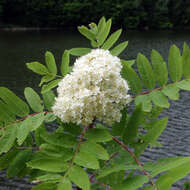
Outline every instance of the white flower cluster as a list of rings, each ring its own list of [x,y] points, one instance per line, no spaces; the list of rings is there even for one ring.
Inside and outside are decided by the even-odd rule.
[[[85,125],[85,126],[91,124],[94,118],[110,125],[117,121],[118,122],[120,121],[121,115],[120,111],[123,109],[126,104],[130,102],[130,96],[128,93],[129,88],[127,82],[121,77],[120,73],[122,66],[119,58],[110,54],[108,50],[99,49],[95,49],[88,54],[77,59],[74,64],[73,71],[69,74],[67,74],[59,84],[58,89],[57,87],[58,96],[52,109],[53,109],[54,114],[58,116],[63,122],[70,122]]]

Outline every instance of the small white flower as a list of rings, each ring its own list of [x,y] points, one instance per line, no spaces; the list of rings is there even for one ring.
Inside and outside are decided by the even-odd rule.
[[[119,58],[110,54],[109,50],[95,49],[88,54],[77,59],[74,64],[73,71],[69,74],[64,77],[57,88],[58,96],[52,109],[53,109],[54,114],[58,116],[63,122],[70,122],[78,124],[87,125],[91,124],[94,119],[95,118],[110,125],[115,122],[119,122],[121,118],[121,111],[127,103],[129,103],[131,98],[128,92],[129,88],[127,82],[121,77],[120,72],[122,68],[122,65]]]

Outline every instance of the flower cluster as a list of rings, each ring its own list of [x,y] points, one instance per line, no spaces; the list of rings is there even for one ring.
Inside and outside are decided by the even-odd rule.
[[[129,88],[127,82],[121,77],[120,72],[122,68],[122,65],[119,58],[110,54],[109,50],[95,49],[88,54],[77,59],[74,64],[73,71],[65,76],[59,84],[58,89],[57,87],[58,96],[52,109],[55,114],[64,122],[70,122],[85,125],[89,125],[95,118],[100,121],[101,121],[110,125],[115,122],[119,122],[121,118],[121,114],[120,112],[124,107],[130,100],[130,96],[128,93]]]

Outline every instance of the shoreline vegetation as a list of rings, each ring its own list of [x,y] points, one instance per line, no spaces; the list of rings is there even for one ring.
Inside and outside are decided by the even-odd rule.
[[[97,22],[103,15],[108,18],[112,18],[113,26],[118,27],[122,26],[124,30],[128,29],[147,30],[151,29],[155,30],[172,29],[176,30],[190,28],[190,1],[184,0],[156,0],[158,1],[150,0],[111,0],[61,0],[57,1],[53,0],[40,0],[42,1],[34,0],[29,1],[21,0],[2,0],[0,3],[0,28],[5,26],[12,27],[16,26],[37,28],[50,28],[77,27],[80,21],[80,25],[87,25],[90,21]]]
[[[67,28],[69,30],[74,30],[77,28],[73,26],[63,27],[35,27],[19,26],[8,26],[4,25],[6,26],[0,26],[0,31],[10,31],[14,32],[21,31],[52,31],[50,30],[55,31],[61,31],[66,29]],[[125,29],[125,31],[130,31],[128,30],[132,31],[136,30],[137,31],[176,31],[181,30],[188,31],[190,30],[190,26],[186,26],[188,27],[178,28],[173,28],[167,29],[169,28],[163,29],[154,29],[146,27],[141,29]],[[118,29],[117,28],[116,26],[114,30]]]

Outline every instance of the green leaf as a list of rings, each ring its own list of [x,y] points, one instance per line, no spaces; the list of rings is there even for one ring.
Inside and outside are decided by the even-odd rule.
[[[54,113],[47,113],[45,116],[45,122],[48,123],[52,122],[56,120],[56,115],[55,117]]]
[[[66,147],[64,148],[69,148],[73,147],[77,145],[77,141],[76,140],[73,136],[68,134],[58,133],[50,134],[46,132],[41,133],[40,135],[43,139],[45,141],[49,143],[50,144],[57,146]]]
[[[85,135],[85,139],[86,137],[89,141],[98,142],[106,142],[112,140],[112,137],[108,130],[104,129],[91,129],[87,131]]]
[[[2,170],[6,168],[10,165],[11,162],[12,164],[12,161],[15,157],[16,155],[19,151],[17,149],[13,149],[11,150],[5,154],[0,157],[0,170]]]
[[[166,171],[170,170],[177,167],[181,165],[188,164],[190,161],[190,157],[172,157],[168,158],[164,158],[160,159],[156,162],[147,162],[144,166],[144,167],[146,170],[152,172],[149,174],[153,177],[154,177],[159,174]]]
[[[42,99],[41,101],[40,97],[32,88],[28,87],[26,89],[25,87],[24,94],[26,99],[30,106],[34,112],[42,112],[44,108],[43,104],[42,103]]]
[[[187,44],[185,43],[184,42],[183,51],[182,58],[183,72],[185,78],[190,78],[190,50]]]
[[[7,172],[7,176],[10,177],[17,176],[26,166],[25,162],[26,164],[27,160],[28,162],[32,154],[32,150],[24,150],[20,152],[19,152],[12,161],[9,166]]]
[[[166,85],[168,81],[168,72],[166,64],[164,61],[163,57],[155,50],[152,50],[151,57],[152,64],[154,72],[155,77],[158,82],[160,86]]]
[[[89,48],[73,48],[69,50],[69,52],[71,55],[78,56],[82,56],[87,54],[91,52],[91,49]]]
[[[6,153],[10,150],[14,143],[16,138],[17,129],[16,124],[11,124],[13,125],[9,125],[6,129],[7,130],[4,130],[1,137],[0,138],[0,154],[5,153]]]
[[[137,63],[138,71],[140,74],[143,82],[145,86],[149,89],[153,89],[155,86],[155,81],[154,76],[151,65],[150,64],[148,60],[143,54],[139,53],[137,57]]]
[[[117,122],[113,124],[112,129],[112,135],[115,136],[122,136],[127,122],[127,108],[124,108],[121,112],[122,116],[120,120],[120,122]]]
[[[87,174],[83,169],[78,166],[74,165],[71,169],[69,175],[70,180],[78,186],[84,190],[90,190],[90,184],[89,179]]]
[[[140,167],[136,165],[128,165],[117,163],[119,164],[115,163],[116,164],[112,166],[101,170],[97,178],[98,179],[102,178],[115,172],[123,171],[128,170],[136,170],[138,169],[139,171]]]
[[[127,60],[121,59],[121,61],[122,65],[126,65],[130,67],[134,65],[135,61],[136,60]]]
[[[52,107],[55,101],[55,96],[52,90],[49,90],[49,91],[43,94],[42,94],[45,106],[47,110],[51,110]]]
[[[95,35],[85,26],[79,26],[78,29],[79,32],[88,39],[92,41],[95,40]]]
[[[40,184],[32,188],[32,190],[55,190],[56,186],[56,184],[52,183],[42,183],[44,184]]]
[[[138,158],[139,156],[143,151],[144,153],[145,148],[150,144],[155,143],[158,138],[162,133],[166,127],[167,126],[168,118],[166,117],[164,118],[156,121],[153,128],[148,131],[146,135],[142,137],[143,143],[139,144],[138,143],[135,147],[135,154]]]
[[[179,89],[176,84],[170,84],[166,86],[162,89],[162,93],[167,96],[171,99],[174,100],[178,100],[179,98]]]
[[[6,124],[10,122],[15,121],[16,119],[15,115],[13,114],[7,104],[6,104],[0,100],[0,121],[2,121]]]
[[[41,80],[39,86],[40,88],[42,85],[42,84],[46,83],[52,80],[56,77],[56,75],[52,75],[48,74],[44,76],[41,78]]]
[[[104,160],[108,160],[109,158],[109,156],[107,152],[101,145],[94,142],[88,141],[86,141],[82,143],[80,149],[81,152],[85,152],[83,151],[89,152],[89,153],[94,155],[95,157],[96,155],[96,158]]]
[[[90,30],[94,35],[96,35],[98,31],[98,27],[97,27],[96,23],[92,22],[89,24]]]
[[[74,163],[80,166],[82,166],[86,168],[97,169],[99,169],[99,163],[97,159],[94,155],[90,153],[85,151],[85,152],[80,151],[75,157],[74,159]]]
[[[61,70],[61,74],[64,76],[69,72],[69,68],[70,56],[70,52],[67,50],[65,50],[62,56]]]
[[[6,103],[9,108],[9,110],[11,110],[13,114],[16,114],[18,116],[23,117],[29,114],[29,108],[25,102],[24,102],[11,91],[8,89],[4,87],[0,87],[0,98]]]
[[[37,129],[41,125],[45,118],[44,119],[44,115],[45,114],[42,113],[32,116],[27,117],[26,119],[18,124],[17,125],[17,139],[18,145],[22,145],[24,141],[25,141],[27,137],[30,132]]]
[[[45,54],[45,61],[48,69],[51,74],[52,72],[55,76],[57,73],[57,68],[54,56],[51,52],[47,51]]]
[[[128,45],[128,41],[127,41],[120,43],[120,44],[113,48],[110,52],[112,55],[117,56],[122,52],[124,51],[124,50],[127,46]]]
[[[154,90],[156,91],[152,91],[149,95],[151,98],[151,99],[155,105],[161,107],[165,108],[169,108],[170,105],[166,96],[159,90]]]
[[[126,79],[129,84],[130,89],[135,93],[140,93],[142,89],[142,84],[140,79],[136,72],[129,66],[125,64],[122,69],[121,74],[124,79]]]
[[[53,88],[55,88],[61,80],[62,79],[56,79],[58,80],[54,80],[47,84],[48,85],[43,85],[41,92],[43,94],[47,92]]]
[[[100,32],[103,31],[106,26],[106,21],[105,17],[103,17],[99,20],[98,25],[98,34],[102,33]]]
[[[159,189],[170,190],[172,185],[173,184],[177,182],[178,181],[183,178],[190,173],[190,162],[185,164],[184,164],[171,170],[165,174],[159,177],[156,183],[156,185],[157,185]]]
[[[140,95],[135,98],[135,105],[137,105],[141,104],[142,106],[142,110],[145,112],[150,112],[152,109],[151,97],[147,94],[148,95]]]
[[[181,78],[183,73],[182,70],[182,57],[181,57],[179,48],[178,48],[174,45],[173,45],[170,47],[168,60],[169,72],[171,79],[174,82],[179,81]]]
[[[72,123],[62,123],[63,128],[64,126],[64,131],[65,131],[74,136],[77,136],[81,134],[82,130],[80,126],[76,124]]]
[[[27,68],[40,75],[45,75],[49,73],[48,69],[42,64],[41,64],[38,62],[32,62],[30,63],[26,63]]]
[[[69,179],[65,178],[63,182],[59,183],[57,186],[57,190],[72,190],[72,185]]]
[[[190,80],[185,80],[181,81],[177,83],[177,87],[178,87],[183,90],[188,90],[189,92],[190,88]]]
[[[33,160],[31,160],[31,161],[27,163],[27,166],[32,168],[35,169],[39,169],[44,171],[53,172],[62,172],[66,171],[69,166],[65,161],[64,163],[62,159],[52,158],[48,158],[48,157],[46,158],[41,158]]]
[[[49,157],[59,158],[63,160],[63,161],[67,161],[71,159],[72,159],[73,153],[70,149],[67,149],[59,146],[55,146],[50,144],[43,144],[41,145],[40,146],[40,150],[41,150],[40,152],[48,156]]]
[[[118,30],[109,36],[109,37],[105,42],[102,47],[102,49],[110,49],[115,43],[119,38],[121,34],[122,30],[123,29],[120,29]]]
[[[36,179],[42,182],[48,181],[55,182],[59,182],[62,178],[64,176],[62,176],[58,174],[50,173],[51,174],[47,174],[40,176],[39,175]]]
[[[147,176],[139,175],[135,175],[137,176],[127,178],[122,184],[117,187],[117,190],[135,190],[140,187],[144,184],[148,182],[148,178]]]
[[[111,28],[112,20],[110,19],[106,22],[105,27],[102,28],[102,31],[101,29],[97,36],[97,41],[100,47],[102,44],[103,44],[109,34]]]
[[[123,139],[124,143],[131,144],[129,143],[133,143],[134,139],[137,137],[138,129],[138,128],[142,121],[143,115],[143,114],[142,110],[141,105],[138,105],[135,109],[128,121],[126,127],[125,127],[122,139]]]
[[[58,175],[60,174],[48,173],[50,174],[46,174],[41,176],[37,176],[37,178],[36,179],[42,182],[48,181],[55,182],[59,182],[62,178],[64,176]]]

